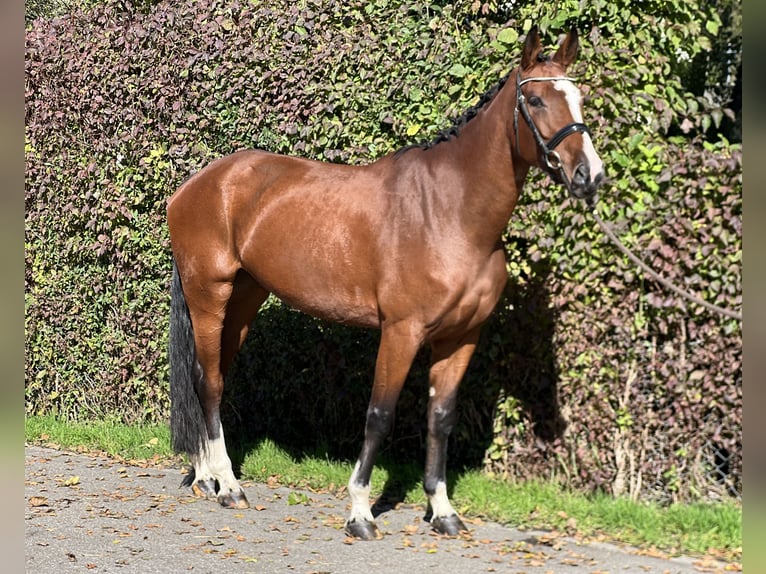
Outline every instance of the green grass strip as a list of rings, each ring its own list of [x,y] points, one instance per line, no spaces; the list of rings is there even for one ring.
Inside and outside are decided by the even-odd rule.
[[[171,458],[173,454],[170,444],[170,434],[168,426],[152,425],[140,425],[130,426],[114,421],[106,421],[75,423],[59,420],[51,416],[35,416],[25,418],[25,437],[27,441],[46,444],[66,449],[84,449],[102,452],[112,456],[128,460],[142,460],[154,458]]]
[[[671,554],[708,554],[731,560],[741,560],[742,532],[742,508],[739,502],[676,504],[668,506],[617,499],[604,495],[586,495],[570,492],[555,484],[531,481],[515,484],[491,478],[476,470],[453,474],[450,478],[453,503],[458,511],[468,517],[480,517],[518,528],[550,529],[585,538],[598,538],[659,550]],[[173,458],[167,426],[130,426],[111,421],[83,423],[62,422],[52,417],[27,417],[25,424],[26,441],[69,449],[86,449],[129,460]],[[353,462],[332,460],[322,456],[303,455],[298,459],[272,441],[263,439],[260,444],[241,453],[232,452],[232,459],[241,460],[240,472],[243,479],[263,482],[270,480],[291,487],[335,491],[344,488],[353,468]],[[427,501],[422,490],[422,470],[415,462],[404,464],[381,460],[374,470],[372,480],[372,496],[391,491],[405,503],[423,504]]]

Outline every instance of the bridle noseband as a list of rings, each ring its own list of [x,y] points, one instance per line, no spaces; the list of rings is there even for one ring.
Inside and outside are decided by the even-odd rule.
[[[571,123],[558,130],[546,143],[530,114],[525,97],[521,89],[523,84],[530,82],[566,80],[574,82],[573,78],[562,76],[549,77],[545,76],[531,77],[521,80],[521,73],[519,70],[516,75],[516,89],[517,93],[516,104],[514,111],[514,129],[516,141],[516,150],[519,146],[518,123],[518,117],[519,111],[529,127],[538,146],[542,152],[544,160],[548,168],[558,172],[570,193],[572,193],[571,184],[565,173],[562,161],[555,149],[565,138],[575,133],[584,133],[591,135],[589,128],[585,124],[578,122]]]

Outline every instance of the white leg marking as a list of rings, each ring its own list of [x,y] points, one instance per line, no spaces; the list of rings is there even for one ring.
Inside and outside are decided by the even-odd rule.
[[[218,481],[219,485],[219,494],[225,494],[231,492],[239,493],[242,490],[233,473],[231,462],[228,456],[223,433],[223,429],[219,426],[219,439],[208,440],[206,453],[202,457],[202,465],[210,469],[206,472]]]
[[[447,491],[447,485],[443,482],[437,483],[435,494],[429,496],[429,500],[433,514],[432,520],[437,517],[445,518],[456,514],[448,498]]]
[[[568,80],[556,80],[553,84],[554,88],[563,92],[568,103],[573,120],[579,123],[583,123],[583,118],[581,108],[581,103],[582,97],[580,91],[574,83]],[[583,150],[588,161],[591,175],[591,179],[595,179],[597,175],[602,174],[604,169],[602,161],[596,152],[590,136],[587,134],[583,133]]]
[[[207,457],[203,450],[200,455],[190,455],[190,461],[194,467],[195,475],[195,480],[200,480],[205,481],[213,478],[212,472],[210,470],[207,461]]]
[[[374,522],[369,501],[370,491],[370,485],[362,486],[357,483],[357,479],[360,463],[358,460],[348,483],[348,489],[352,506],[348,522],[363,521]]]

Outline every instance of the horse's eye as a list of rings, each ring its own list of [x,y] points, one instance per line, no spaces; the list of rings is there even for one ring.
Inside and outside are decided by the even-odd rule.
[[[531,96],[528,100],[529,104],[534,107],[543,107],[543,102],[541,98],[537,96]]]

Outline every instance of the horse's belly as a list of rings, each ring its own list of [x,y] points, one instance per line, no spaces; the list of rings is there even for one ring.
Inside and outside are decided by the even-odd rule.
[[[379,313],[374,291],[371,286],[362,264],[355,266],[339,261],[319,261],[293,251],[279,255],[262,258],[258,261],[245,262],[245,268],[259,284],[268,289],[288,306],[319,318],[339,323],[372,328],[379,326]]]
[[[309,290],[295,293],[288,289],[284,291],[274,291],[275,295],[291,307],[318,318],[338,323],[361,327],[376,328],[380,326],[379,314],[377,306],[361,293],[353,293],[337,290]]]

